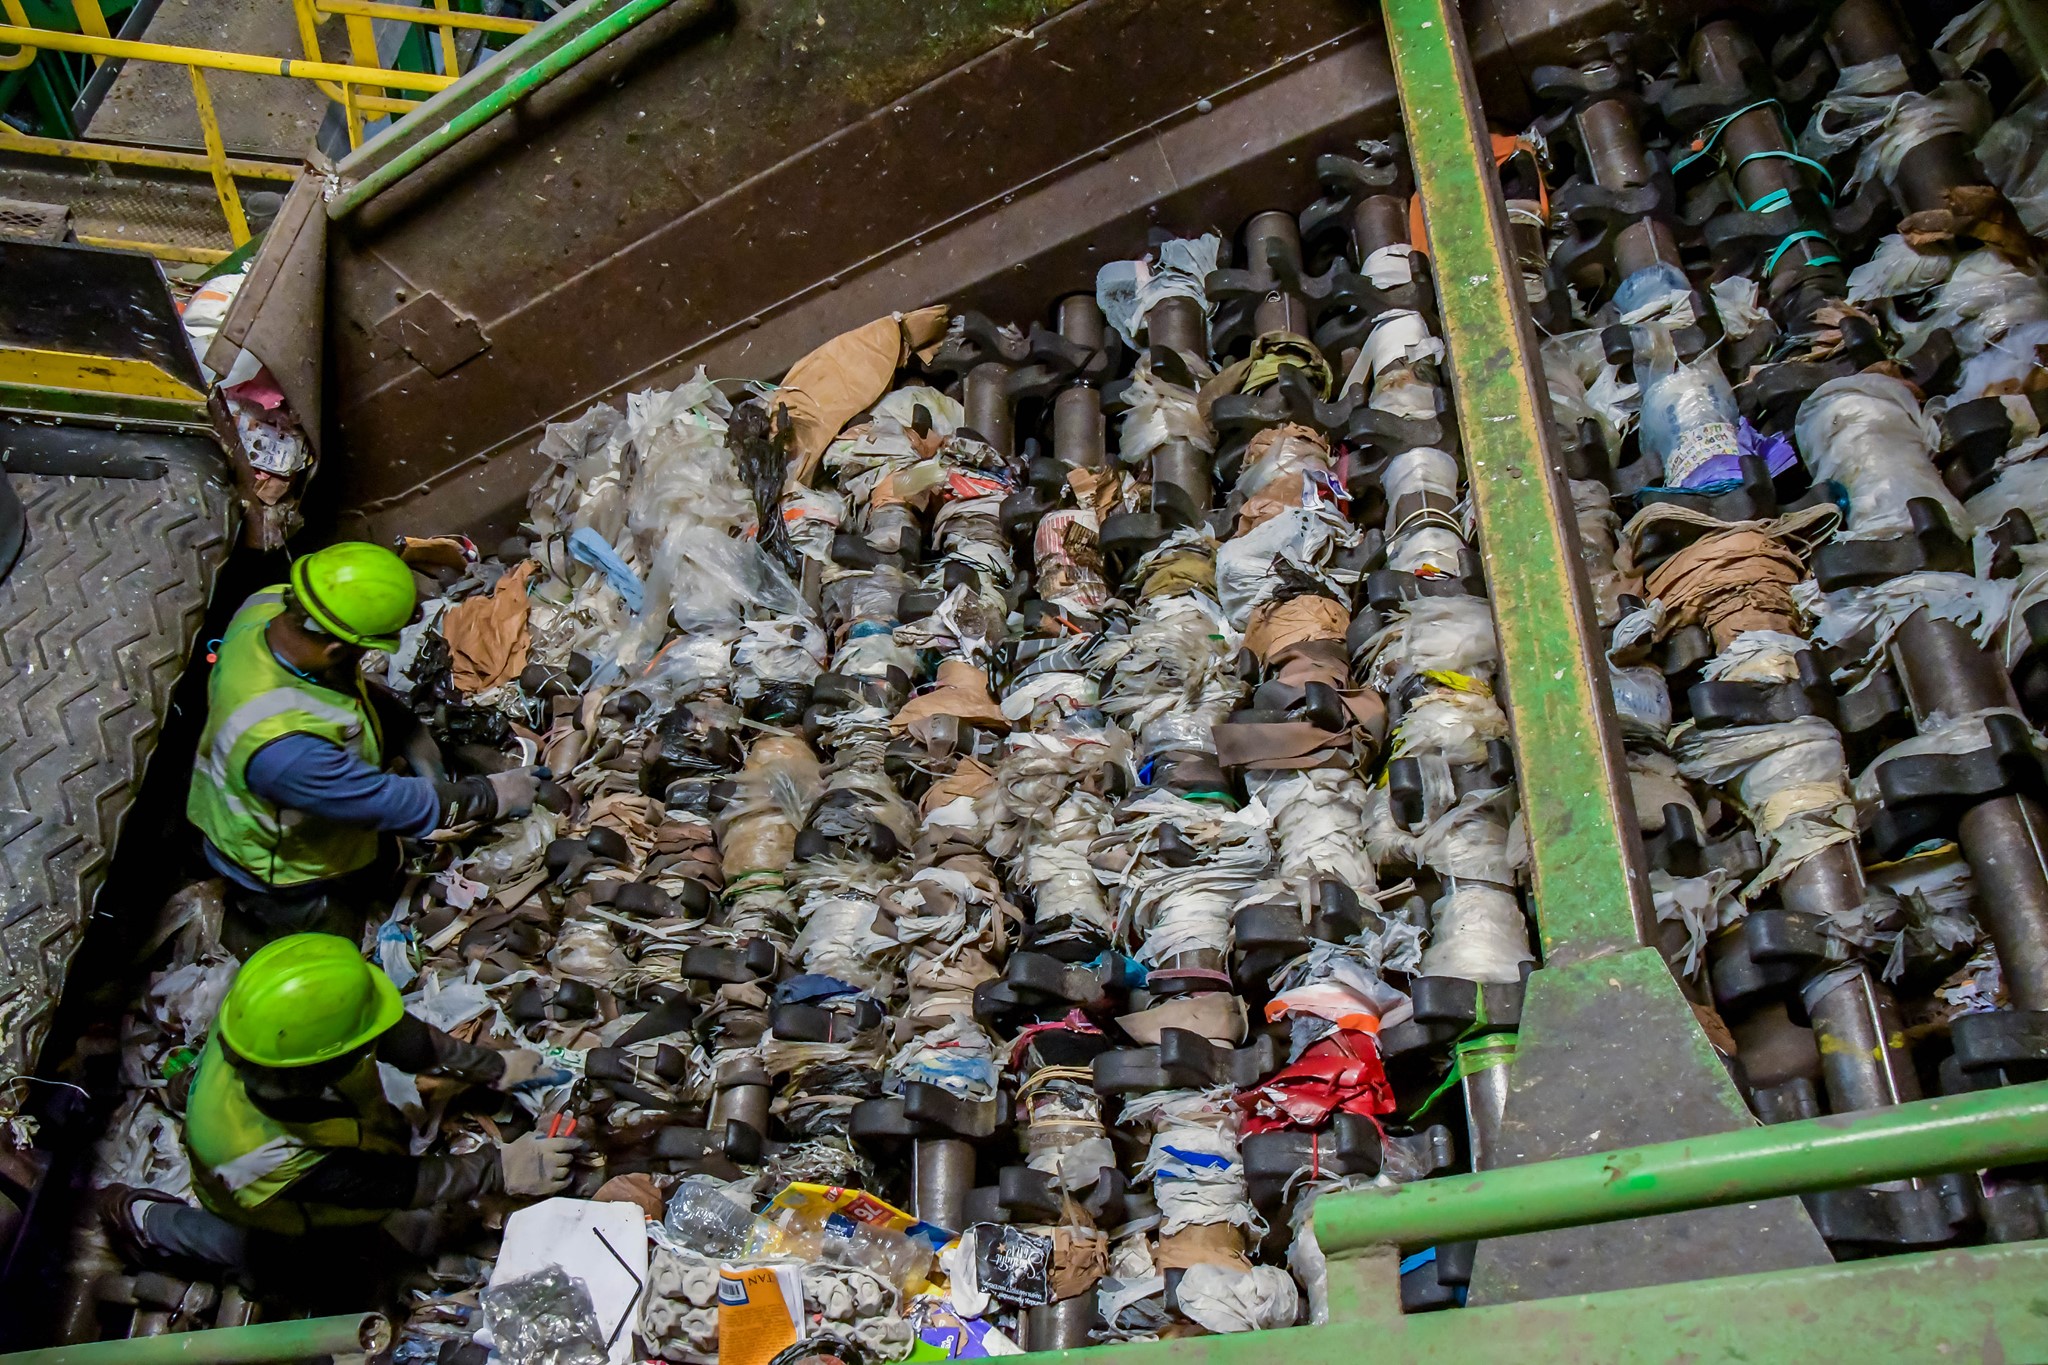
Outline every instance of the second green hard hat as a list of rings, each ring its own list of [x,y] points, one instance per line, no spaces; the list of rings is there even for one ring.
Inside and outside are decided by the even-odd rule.
[[[264,1067],[287,1068],[313,1065],[338,1058],[371,1041],[398,1021],[405,1011],[397,988],[383,971],[365,960],[349,940],[330,934],[302,933],[276,940],[255,952],[239,970],[222,1004],[218,1020],[223,1042],[243,1059]]]

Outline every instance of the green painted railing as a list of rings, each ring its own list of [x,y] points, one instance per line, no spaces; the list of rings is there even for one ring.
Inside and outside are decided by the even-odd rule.
[[[256,1324],[240,1327],[112,1340],[0,1355],[5,1365],[260,1365],[344,1355],[375,1354],[390,1345],[390,1323],[379,1313],[360,1314]]]
[[[691,23],[724,8],[725,0],[586,0],[526,35],[452,87],[433,97],[338,168],[345,188],[327,205],[330,220],[347,217],[461,141],[658,13],[677,6],[679,22]]]
[[[1985,1169],[2048,1159],[2048,1081],[1653,1145],[1327,1196],[1315,1204],[1314,1220],[1318,1243],[1330,1254],[1381,1244],[1409,1247],[1535,1232],[1942,1173]]]

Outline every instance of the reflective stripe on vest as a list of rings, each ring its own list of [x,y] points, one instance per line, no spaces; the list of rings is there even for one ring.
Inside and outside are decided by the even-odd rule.
[[[223,637],[208,684],[208,715],[194,767],[187,814],[222,854],[266,886],[287,887],[341,876],[373,863],[378,847],[377,831],[319,819],[266,801],[247,785],[247,763],[264,745],[289,734],[308,734],[339,745],[374,767],[382,764],[381,745],[372,710],[361,695],[353,697],[299,677],[274,658],[264,628],[284,611],[284,588],[273,588],[253,596],[235,615]]]
[[[216,1034],[208,1042],[195,1071],[187,1105],[184,1140],[193,1165],[193,1185],[206,1208],[241,1225],[297,1235],[315,1227],[375,1222],[388,1212],[316,1204],[289,1197],[292,1185],[318,1165],[330,1151],[348,1149],[402,1155],[407,1151],[404,1120],[383,1096],[375,1057],[368,1057],[332,1088],[353,1107],[355,1114],[302,1123],[283,1122],[262,1111],[249,1097],[242,1076],[225,1055]]]

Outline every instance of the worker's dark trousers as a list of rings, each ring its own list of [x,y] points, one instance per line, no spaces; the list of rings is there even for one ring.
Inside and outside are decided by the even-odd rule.
[[[340,878],[295,888],[269,888],[257,892],[229,881],[222,930],[222,944],[240,960],[270,941],[295,933],[314,932],[335,934],[359,944],[371,909],[388,877],[389,867],[381,859],[369,867]]]
[[[143,1250],[152,1255],[179,1262],[195,1262],[218,1270],[230,1278],[242,1279],[249,1269],[251,1231],[202,1208],[155,1200],[136,1204],[133,1216]]]
[[[154,1200],[137,1204],[132,1218],[139,1233],[139,1249],[148,1257],[175,1266],[212,1269],[223,1280],[240,1284],[258,1296],[280,1294],[313,1308],[333,1302],[342,1308],[361,1307],[375,1291],[376,1268],[388,1264],[398,1247],[377,1224],[316,1229],[300,1237],[242,1227],[203,1208]]]

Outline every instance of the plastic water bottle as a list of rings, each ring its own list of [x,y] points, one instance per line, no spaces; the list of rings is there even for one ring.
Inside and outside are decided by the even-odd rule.
[[[1739,474],[1738,436],[1741,413],[1724,372],[1710,355],[1690,365],[1679,364],[1668,330],[1658,324],[1646,324],[1634,329],[1637,341],[1636,370],[1641,387],[1641,445],[1660,460],[1666,487],[1698,487]]]

